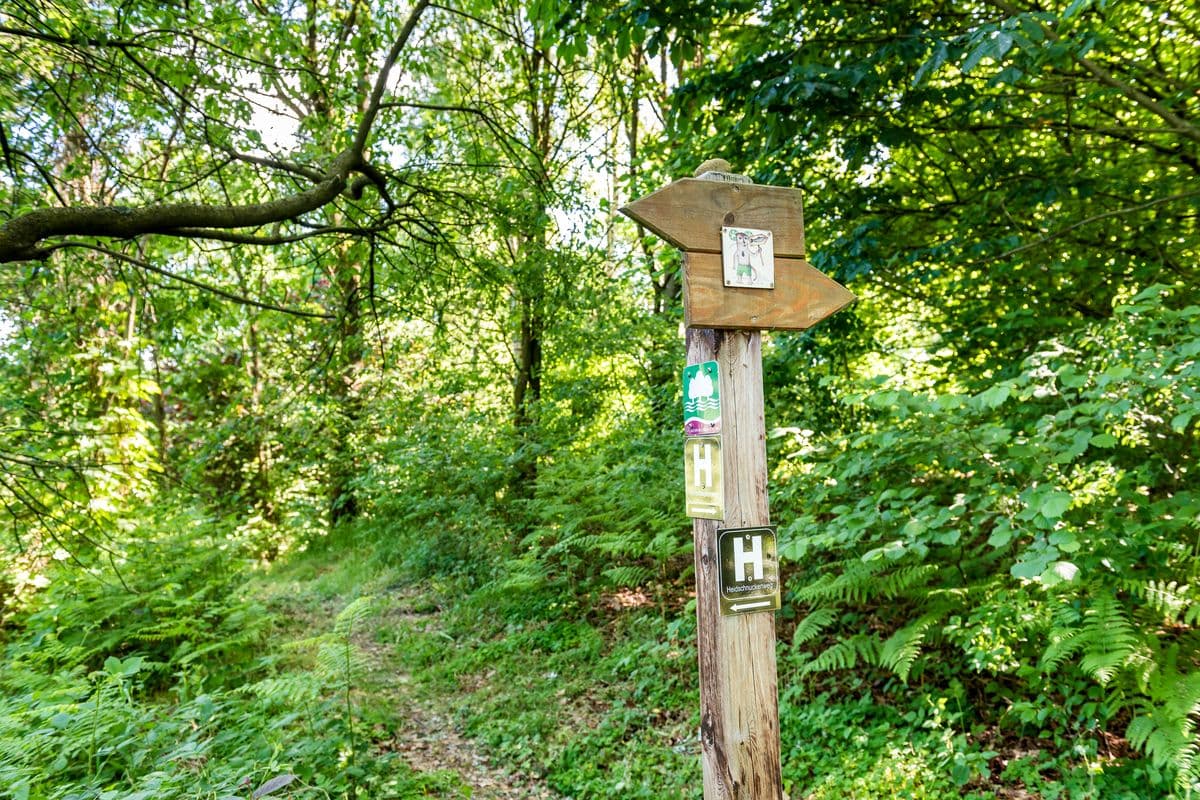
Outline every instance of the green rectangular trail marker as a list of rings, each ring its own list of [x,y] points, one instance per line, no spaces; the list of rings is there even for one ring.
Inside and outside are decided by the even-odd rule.
[[[721,427],[721,409],[718,365],[716,361],[707,361],[703,363],[687,366],[683,371],[683,387],[684,431],[687,436],[699,436],[719,434]]]

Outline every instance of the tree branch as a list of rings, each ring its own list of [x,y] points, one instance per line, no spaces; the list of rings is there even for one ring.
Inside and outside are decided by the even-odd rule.
[[[351,148],[361,156],[365,150],[368,136],[380,109],[389,74],[415,28],[421,14],[430,4],[430,0],[418,0],[387,56],[378,74],[369,100],[360,120],[354,142]]]
[[[1117,78],[1101,65],[1071,50],[1071,57],[1083,68],[1102,83],[1118,91],[1127,98],[1162,119],[1170,125],[1173,131],[1200,143],[1200,128],[1175,113],[1142,90]],[[1005,0],[988,0],[991,4],[1013,17],[1020,16],[1023,12]],[[1039,22],[1047,41],[1059,42],[1061,38],[1056,31]]]
[[[1200,189],[1159,198],[1141,203],[1112,210],[1087,217],[1069,225],[1041,236],[1031,242],[1012,248],[997,255],[973,262],[969,266],[1005,259],[1011,256],[1040,246],[1052,240],[1060,238],[1086,225],[1105,219],[1141,211],[1162,204],[1196,197],[1200,197]]]
[[[365,185],[378,183],[379,173],[367,164],[364,153],[373,126],[380,110],[389,75],[430,0],[418,0],[384,60],[368,102],[362,113],[352,145],[336,155],[327,170],[302,169],[293,164],[276,164],[282,169],[314,179],[316,185],[292,195],[259,203],[218,205],[188,203],[138,207],[88,206],[37,209],[0,225],[0,263],[43,260],[65,245],[46,245],[47,240],[65,236],[94,236],[123,239],[149,234],[197,236],[197,232],[254,228],[299,218],[332,202],[345,190],[360,193]],[[362,181],[350,181],[354,171],[365,176]],[[89,246],[74,242],[68,246]]]
[[[333,315],[290,308],[260,301],[230,292],[219,287],[204,283],[183,275],[171,272],[140,259],[87,242],[67,241],[55,245],[51,250],[70,248],[80,248],[100,253],[150,272],[218,296],[238,304],[300,317],[330,320],[336,319]]]

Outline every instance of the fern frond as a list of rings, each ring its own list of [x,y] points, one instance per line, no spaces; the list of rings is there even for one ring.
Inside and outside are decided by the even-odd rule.
[[[803,602],[815,603],[831,602],[836,603],[863,603],[872,591],[871,584],[875,576],[884,566],[878,562],[863,562],[858,559],[850,559],[837,565],[837,572],[827,572],[810,585],[801,589],[796,595]]]
[[[311,650],[320,646],[328,640],[330,634],[322,634],[308,638],[283,642],[280,648],[286,651],[300,651]]]
[[[905,567],[883,576],[878,577],[873,588],[877,595],[889,600],[906,595],[909,590],[924,583],[924,579],[934,574],[937,570],[937,566],[933,564],[918,564]]]
[[[1080,663],[1081,669],[1090,674],[1104,687],[1111,682],[1119,669],[1125,663],[1128,653],[1119,649],[1104,649],[1090,652],[1084,655]]]
[[[802,668],[803,674],[852,669],[860,662],[876,666],[879,662],[879,645],[876,639],[864,634],[860,634],[838,642],[828,648]]]
[[[941,617],[940,613],[926,614],[914,622],[896,631],[883,645],[880,651],[879,658],[880,664],[894,671],[901,680],[906,682],[913,666],[916,661],[928,631]]]
[[[832,623],[836,617],[834,610],[825,606],[815,609],[803,618],[797,626],[793,634],[792,645],[798,647],[818,636],[822,630]]]
[[[1151,580],[1147,582],[1144,596],[1150,606],[1161,613],[1166,619],[1173,621],[1179,618],[1193,603],[1190,588],[1186,583],[1181,585],[1174,581],[1167,582]]]
[[[162,624],[149,626],[137,630],[131,633],[129,638],[143,642],[160,642],[177,639],[190,638],[197,633],[196,627],[187,620],[174,620]]]
[[[1114,595],[1110,593],[1103,593],[1096,598],[1092,606],[1084,614],[1084,623],[1082,634],[1084,648],[1080,666],[1103,685],[1107,685],[1113,678],[1118,670],[1134,653],[1137,638],[1125,612]]]
[[[240,687],[240,691],[253,695],[267,704],[283,707],[294,707],[299,704],[315,701],[320,691],[320,684],[309,673],[290,673],[286,676],[269,678]]]
[[[378,607],[375,596],[365,595],[357,598],[344,608],[337,616],[334,623],[334,635],[344,639],[349,638],[355,626],[364,621],[378,612]]]
[[[1200,599],[1190,585],[1172,581],[1130,579],[1122,582],[1122,586],[1131,594],[1144,600],[1147,606],[1165,621],[1175,622],[1183,618],[1191,617],[1193,621],[1186,624],[1192,624],[1200,613]]]
[[[1055,670],[1061,663],[1075,654],[1084,645],[1085,640],[1079,637],[1079,629],[1067,628],[1053,628],[1050,633],[1050,644],[1043,654],[1039,665],[1042,670],[1047,672]]]
[[[1125,735],[1131,746],[1138,750],[1145,750],[1147,744],[1150,737],[1158,727],[1156,721],[1152,715],[1141,715],[1133,718],[1127,727]]]
[[[644,585],[654,576],[654,572],[649,568],[637,565],[621,565],[606,569],[603,573],[612,585],[623,587],[635,587]]]
[[[1197,724],[1200,720],[1200,673],[1181,673],[1177,667],[1178,647],[1174,646],[1167,650],[1158,669],[1151,676],[1145,690],[1148,696],[1139,703],[1140,710],[1131,721],[1126,731],[1126,737],[1134,748],[1142,751],[1158,769],[1173,769],[1176,774],[1176,787],[1185,794],[1200,778],[1200,741],[1197,737]]]
[[[1082,619],[1082,615],[1078,607],[1072,603],[1064,603],[1055,607],[1052,612],[1053,625],[1057,629],[1065,629],[1073,627]]]

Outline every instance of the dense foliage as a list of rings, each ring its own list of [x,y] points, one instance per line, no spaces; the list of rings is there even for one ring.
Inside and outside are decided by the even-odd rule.
[[[1190,3],[1053,2],[561,2],[108,4],[15,0],[0,8],[0,497],[8,525],[0,542],[0,798],[465,797],[462,778],[406,767],[394,669],[402,669],[500,762],[568,797],[698,797],[690,524],[682,514],[679,401],[681,293],[678,256],[615,209],[720,154],[758,181],[803,186],[812,262],[856,291],[858,304],[802,334],[768,334],[764,347],[771,502],[788,584],[778,622],[784,779],[791,797],[1184,797],[1200,790],[1200,300],[1195,289],[1200,240],[1200,12]]]

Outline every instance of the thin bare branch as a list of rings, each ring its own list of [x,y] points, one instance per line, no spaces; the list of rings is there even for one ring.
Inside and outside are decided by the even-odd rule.
[[[55,245],[53,249],[75,248],[88,250],[106,255],[115,259],[172,280],[177,281],[218,296],[238,304],[286,314],[299,317],[331,320],[336,318],[329,314],[285,307],[249,298],[229,291],[162,268],[140,259],[87,242],[67,241]]]

